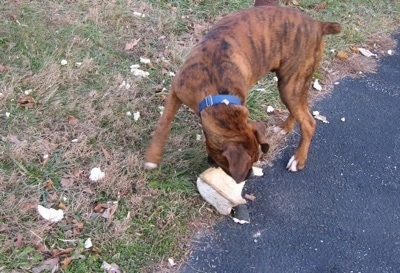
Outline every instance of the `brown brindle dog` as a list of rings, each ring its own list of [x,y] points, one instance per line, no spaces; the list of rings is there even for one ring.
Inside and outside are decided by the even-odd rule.
[[[239,183],[246,179],[251,171],[252,166],[259,158],[259,145],[264,154],[268,149],[264,123],[247,120],[249,113],[245,105],[249,89],[261,78],[269,72],[276,72],[280,96],[290,113],[287,119],[280,127],[285,134],[293,129],[295,122],[299,122],[301,133],[301,141],[295,153],[289,161],[287,168],[291,171],[296,171],[304,168],[311,140],[315,130],[316,122],[310,114],[307,102],[307,95],[314,72],[319,64],[324,50],[323,35],[340,33],[341,25],[337,23],[316,21],[303,13],[289,8],[274,6],[259,6],[228,15],[216,23],[207,34],[190,52],[180,71],[174,78],[163,114],[160,118],[151,143],[147,151],[145,168],[150,169],[156,168],[160,162],[172,121],[181,104],[185,104],[200,116],[206,140],[206,149],[209,157]],[[220,99],[219,95],[232,95],[225,99]],[[199,106],[200,101],[203,105]]]

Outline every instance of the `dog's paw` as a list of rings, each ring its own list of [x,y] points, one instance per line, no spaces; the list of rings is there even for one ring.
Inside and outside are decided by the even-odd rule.
[[[279,126],[274,126],[273,128],[273,132],[276,133],[283,135],[286,135],[287,133],[284,129]]]
[[[158,167],[158,164],[150,162],[146,162],[144,166],[146,170],[150,170],[154,169]]]
[[[297,168],[298,163],[295,157],[296,156],[292,156],[289,161],[286,167],[288,170],[289,171],[294,172],[298,171],[298,166]]]

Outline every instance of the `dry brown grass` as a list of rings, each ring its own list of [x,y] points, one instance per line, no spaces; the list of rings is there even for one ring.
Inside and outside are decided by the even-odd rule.
[[[8,70],[0,73],[0,174],[0,270],[29,272],[45,260],[56,256],[56,251],[73,247],[75,254],[73,262],[65,268],[64,272],[100,272],[101,261],[114,262],[127,272],[174,272],[190,253],[189,240],[196,231],[207,229],[220,217],[197,194],[194,184],[197,174],[207,168],[203,143],[196,140],[196,134],[202,134],[197,117],[185,107],[180,110],[175,120],[161,169],[147,174],[142,168],[144,151],[153,130],[166,93],[171,80],[169,72],[176,72],[190,49],[217,18],[230,11],[251,5],[251,1],[231,1],[229,6],[220,1],[150,1],[89,1],[85,0],[65,1],[6,1],[0,6],[0,65],[5,65]],[[324,62],[326,86],[349,73],[373,65],[357,62],[357,56],[352,57],[349,62],[332,64],[330,55]],[[255,99],[256,104],[249,104],[255,118],[263,120],[271,125],[279,122],[285,115],[264,117],[263,111],[269,103],[281,108],[277,94],[270,91],[263,100]],[[52,224],[41,219],[37,212],[37,204],[55,208],[62,207],[66,216],[62,221]],[[271,134],[271,152],[263,160],[263,164],[269,164],[284,146],[284,138]],[[141,68],[151,73],[148,78],[133,77],[129,66],[138,63],[141,56],[151,59],[150,65],[141,64]],[[95,206],[118,200],[118,206],[112,217],[104,218]],[[369,45],[383,51],[392,44],[383,36],[374,36]],[[100,167],[106,174],[104,179],[94,182],[87,178],[92,167]],[[30,89],[35,104],[33,108],[25,108],[17,102]],[[82,244],[90,236],[95,248],[83,251]],[[265,79],[258,85],[274,90],[272,80]],[[125,45],[135,40],[140,40],[131,50],[124,50]],[[142,114],[138,121],[127,115],[128,111]],[[178,265],[170,269],[167,258],[173,258]],[[144,18],[134,16],[133,11],[145,14]],[[59,261],[74,255],[64,253]],[[67,66],[59,64],[62,59],[68,60]],[[48,161],[42,162],[43,155],[49,155]],[[11,113],[6,119],[5,112]]]

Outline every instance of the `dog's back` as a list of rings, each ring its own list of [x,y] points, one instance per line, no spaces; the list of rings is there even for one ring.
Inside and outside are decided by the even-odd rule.
[[[228,15],[217,22],[197,45],[192,49],[179,73],[176,77],[173,87],[179,98],[187,105],[197,112],[197,102],[207,95],[222,94],[231,94],[239,96],[245,102],[244,93],[262,77],[270,71],[275,71],[282,74],[287,74],[292,70],[300,70],[307,63],[315,63],[315,69],[322,55],[324,46],[322,36],[326,34],[334,34],[340,32],[340,24],[336,23],[321,22],[313,19],[303,13],[290,8],[270,6],[259,6]],[[195,96],[187,96],[188,92]]]

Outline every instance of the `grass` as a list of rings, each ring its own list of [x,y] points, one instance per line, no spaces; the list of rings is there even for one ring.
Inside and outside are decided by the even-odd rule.
[[[198,118],[183,106],[175,119],[163,163],[159,170],[147,173],[142,169],[144,152],[156,122],[171,80],[170,72],[176,72],[190,49],[218,17],[230,12],[251,6],[251,1],[243,0],[221,1],[190,0],[94,1],[81,0],[71,1],[18,1],[2,0],[0,7],[0,65],[7,67],[6,71],[0,72],[0,209],[0,272],[32,272],[52,258],[58,258],[58,272],[100,272],[103,261],[116,264],[125,272],[140,272],[177,271],[180,263],[184,262],[190,250],[188,243],[195,230],[207,227],[219,217],[202,199],[197,192],[194,183],[198,174],[207,168],[203,143],[195,138],[201,134]],[[399,23],[400,2],[394,0],[372,1],[327,1],[327,8],[323,10],[308,8],[315,1],[301,0],[299,8],[316,18],[341,22],[344,28],[343,33],[337,36],[328,37],[326,55],[322,67],[331,70],[334,57],[329,50],[333,48],[348,51],[349,45],[374,45],[378,33],[383,37],[395,31]],[[269,76],[262,80],[250,93],[248,105],[251,110],[251,118],[272,123],[264,113],[268,104],[282,109],[275,90],[273,78]],[[56,209],[63,208],[65,215],[62,221],[52,224],[41,219],[36,210],[38,204]],[[146,78],[133,77],[129,66],[140,63],[140,57],[150,58],[152,64],[141,64],[141,68],[151,74]],[[105,178],[95,183],[88,179],[89,170],[99,166],[106,174]],[[99,205],[112,205],[111,201],[119,201],[111,217],[103,217],[103,209],[95,209]],[[28,93],[34,104],[26,107],[17,102]],[[168,267],[167,258],[173,258],[179,265],[172,268]],[[82,246],[90,236],[94,247],[86,249]],[[130,50],[124,50],[126,44],[137,40],[138,44]],[[127,115],[128,111],[132,113],[140,112],[139,121]],[[60,250],[69,249],[73,251],[59,255]],[[135,12],[144,13],[145,17],[135,16]],[[53,266],[48,266],[45,272],[51,272]],[[61,65],[61,60],[67,60],[67,65]]]

